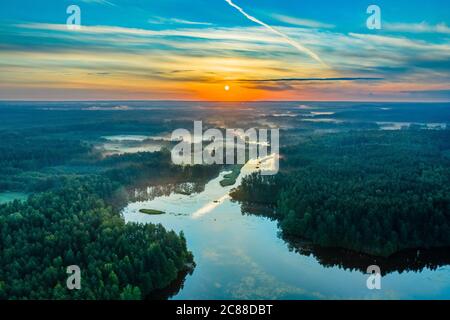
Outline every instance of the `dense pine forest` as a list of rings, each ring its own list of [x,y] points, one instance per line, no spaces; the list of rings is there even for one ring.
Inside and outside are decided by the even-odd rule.
[[[27,202],[14,202],[0,206],[0,294],[0,299],[143,299],[154,290],[165,287],[175,280],[180,272],[188,268],[193,262],[193,256],[187,249],[183,234],[178,235],[173,232],[167,232],[162,226],[150,225],[126,224],[116,211],[102,200],[102,196],[112,195],[116,187],[107,179],[93,177],[86,179],[66,179],[60,189],[31,196]],[[71,291],[66,288],[66,268],[70,265],[78,265],[81,269],[82,280],[81,289]]]
[[[0,206],[0,299],[144,299],[177,280],[180,274],[190,270],[194,264],[192,254],[188,251],[184,235],[166,231],[161,225],[125,223],[118,210],[127,203],[130,192],[126,189],[141,185],[174,182],[195,181],[204,183],[219,173],[220,167],[208,166],[181,167],[171,165],[169,151],[118,155],[105,158],[96,153],[91,144],[81,140],[64,137],[35,136],[26,132],[2,132],[0,136],[3,142],[0,148],[0,191],[22,191],[32,195],[24,202],[14,201]],[[79,265],[82,277],[81,290],[68,290],[66,286],[67,277],[66,268],[71,265]]]
[[[19,193],[29,200],[9,202],[0,206],[0,299],[142,299],[156,297],[164,299],[178,290],[186,275],[195,264],[184,234],[166,231],[161,225],[125,223],[119,212],[130,202],[147,199],[148,187],[166,188],[170,194],[181,184],[190,185],[188,195],[204,190],[205,184],[218,176],[221,171],[234,168],[214,165],[178,166],[172,164],[169,148],[158,151],[111,154],[102,154],[102,147],[109,142],[105,137],[125,135],[160,138],[175,128],[192,126],[193,120],[204,116],[204,110],[169,108],[163,111],[130,110],[126,114],[113,111],[47,110],[12,108],[0,108],[3,119],[0,126],[0,194]],[[375,262],[382,267],[384,273],[405,270],[420,270],[448,264],[448,248],[450,244],[450,129],[428,130],[426,126],[411,126],[402,130],[384,131],[375,122],[316,122],[302,121],[303,117],[263,116],[263,120],[278,121],[277,126],[290,128],[282,130],[280,173],[275,176],[263,177],[256,174],[247,177],[232,193],[233,198],[243,203],[242,209],[261,214],[277,220],[283,237],[293,249],[303,254],[312,254],[325,266],[337,266],[365,271],[366,266]],[[252,112],[243,111],[238,115],[226,109],[218,116],[212,110],[209,114],[229,127],[244,128],[248,125],[260,125]],[[77,264],[81,269],[81,290],[68,290],[66,267]],[[424,253],[417,259],[418,248],[434,248],[432,254]],[[300,115],[309,111],[286,105]],[[361,105],[351,109],[362,117]],[[429,115],[428,109],[421,112],[421,118]],[[402,111],[402,118],[414,113]],[[279,111],[280,106],[276,104],[271,112]],[[144,192],[136,197],[136,190]]]
[[[255,174],[246,178],[241,186],[231,194],[237,200],[262,203],[275,207],[275,216],[285,237],[303,238],[323,247],[340,247],[375,255],[386,256],[407,248],[425,248],[450,246],[450,131],[401,130],[397,131],[376,131],[341,133],[312,139],[307,142],[282,150],[282,173],[274,177],[265,177]]]

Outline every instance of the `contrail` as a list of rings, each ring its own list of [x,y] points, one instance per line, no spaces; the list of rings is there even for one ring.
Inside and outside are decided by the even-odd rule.
[[[266,28],[272,32],[272,33],[276,34],[286,40],[287,44],[288,43],[300,51],[304,53],[305,53],[318,62],[324,65],[326,65],[325,64],[316,53],[315,53],[309,49],[298,43],[293,40],[286,35],[267,24],[252,16],[248,14],[241,8],[232,2],[232,0],[225,0],[228,4],[236,9],[243,15],[250,20]]]

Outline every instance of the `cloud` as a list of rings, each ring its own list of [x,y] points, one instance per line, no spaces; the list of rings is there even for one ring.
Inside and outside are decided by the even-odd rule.
[[[369,44],[380,46],[398,47],[402,47],[412,49],[418,49],[427,46],[427,43],[423,42],[416,41],[408,38],[402,37],[398,37],[386,36],[371,34],[367,34],[349,33],[350,36],[364,41]]]
[[[245,86],[245,88],[252,89],[267,91],[273,91],[271,92],[282,91],[286,91],[295,90],[295,87],[285,83],[276,83],[272,84],[262,84],[251,86]]]
[[[410,33],[433,33],[446,34],[450,34],[450,28],[444,22],[434,25],[429,24],[425,21],[420,23],[389,23],[387,22],[383,24],[383,29],[390,31]]]
[[[294,47],[301,52],[305,53],[318,62],[324,65],[326,65],[324,63],[318,55],[309,49],[305,47],[299,43],[293,40],[285,34],[275,29],[269,25],[254,17],[245,12],[243,9],[235,4],[230,0],[225,0],[228,4],[237,10],[248,19],[264,27],[273,33],[278,35],[281,37],[288,43]]]
[[[116,96],[115,92],[141,92],[136,96],[145,97],[148,90],[148,96],[170,98],[177,94],[185,98],[192,98],[191,91],[202,92],[223,88],[223,82],[236,82],[236,88],[260,89],[265,92],[254,93],[258,99],[332,99],[343,97],[357,99],[371,91],[378,99],[410,98],[423,98],[417,94],[406,94],[401,91],[428,90],[438,89],[450,80],[448,71],[450,54],[450,39],[422,38],[373,34],[339,33],[337,29],[324,31],[314,28],[278,26],[278,30],[291,38],[298,37],[304,45],[319,48],[322,53],[327,55],[327,62],[334,68],[326,69],[310,60],[308,56],[300,56],[286,44],[285,39],[259,25],[227,27],[170,24],[167,28],[131,28],[116,26],[85,26],[79,31],[68,30],[65,24],[29,23],[4,25],[0,47],[0,80],[7,84],[0,86],[10,90],[9,97],[21,91],[17,87],[27,88],[48,87],[57,95],[68,89],[90,90],[99,89],[99,97],[107,91]],[[423,97],[432,100],[437,94],[442,97],[445,93],[430,94]]]
[[[214,24],[207,22],[201,22],[186,20],[175,18],[166,18],[156,16],[149,19],[148,22],[152,24],[181,24],[188,25],[211,26]]]
[[[377,81],[384,80],[384,78],[374,77],[335,77],[333,78],[289,78],[271,79],[239,80],[241,82],[304,82],[325,81]]]
[[[436,98],[443,98],[450,101],[450,89],[442,89],[440,90],[418,90],[412,91],[414,90],[405,91],[401,91],[401,93],[403,93],[418,97],[427,98],[431,97]]]
[[[46,49],[52,51],[67,50],[75,46],[79,50],[82,46],[84,51],[94,49],[106,52],[111,51],[145,53],[152,49],[152,56],[157,52],[170,51],[172,55],[181,54],[189,56],[244,57],[273,61],[271,77],[289,78],[298,73],[298,68],[303,68],[302,77],[334,77],[343,75],[331,73],[309,63],[306,71],[304,61],[298,61],[296,54],[284,46],[285,40],[267,31],[261,27],[244,27],[222,28],[217,27],[197,28],[179,28],[156,30],[107,26],[85,26],[78,32],[69,31],[64,24],[25,23],[12,25],[4,35],[9,38],[0,47],[4,50],[26,50]],[[334,32],[320,32],[319,30],[309,29],[281,27],[282,32],[288,35],[297,35],[303,39],[304,43],[319,47],[328,54],[329,63],[333,66],[334,71],[349,74],[366,74],[370,72],[377,75],[387,73],[391,74],[409,72],[416,67],[433,68],[437,71],[447,69],[444,64],[450,57],[450,43],[443,41],[435,42],[399,37],[351,33],[346,35]],[[314,74],[304,73],[314,68],[318,71]],[[55,46],[54,41],[58,41],[59,45]]]
[[[313,20],[305,19],[278,14],[273,14],[272,17],[281,22],[292,25],[297,26],[305,27],[318,28],[330,29],[335,27],[334,25],[330,24],[328,24]]]
[[[29,23],[13,25],[18,28],[37,30],[56,31],[63,32],[69,36],[75,34],[77,37],[83,34],[100,35],[108,35],[136,37],[180,37],[215,40],[229,40],[247,42],[271,43],[278,44],[285,43],[277,37],[271,36],[260,30],[249,28],[219,28],[197,29],[179,29],[157,30],[153,30],[137,28],[130,28],[114,26],[84,26],[75,32],[68,30],[65,24],[30,23]]]
[[[360,77],[337,77],[333,78],[293,78],[265,79],[243,80],[239,80],[236,82],[251,83],[251,85],[245,87],[249,89],[254,89],[266,91],[288,91],[296,89],[296,83],[301,83],[305,82],[309,83],[318,82],[325,82],[360,81],[376,81],[385,80],[382,78]]]

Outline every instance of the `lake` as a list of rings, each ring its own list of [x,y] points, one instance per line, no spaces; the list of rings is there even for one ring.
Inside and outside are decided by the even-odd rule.
[[[188,195],[173,193],[167,196],[158,197],[152,200],[129,203],[122,212],[126,222],[151,223],[160,223],[169,230],[183,231],[186,237],[188,247],[193,253],[197,267],[172,294],[172,299],[441,299],[450,297],[450,263],[446,249],[426,251],[413,250],[388,259],[375,258],[339,249],[301,248],[292,251],[292,244],[280,238],[277,223],[263,216],[243,214],[239,203],[233,202],[228,195],[229,191],[240,183],[241,177],[255,170],[245,166],[235,186],[221,187],[219,183],[225,173],[207,183],[204,192]],[[382,290],[369,290],[366,285],[367,276],[364,270],[373,263],[380,265],[384,274],[381,282]],[[165,215],[147,215],[138,211],[145,208],[165,211]]]

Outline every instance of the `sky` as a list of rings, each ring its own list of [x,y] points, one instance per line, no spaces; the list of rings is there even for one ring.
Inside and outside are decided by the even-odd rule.
[[[0,2],[0,100],[168,100],[247,101],[450,101],[450,2],[446,0],[339,0],[69,0],[16,0]],[[381,29],[369,29],[366,22],[370,15],[366,8],[374,4],[381,9]],[[67,9],[71,4],[80,7],[81,27],[77,29],[67,27]]]

